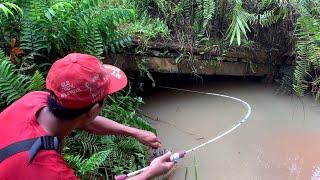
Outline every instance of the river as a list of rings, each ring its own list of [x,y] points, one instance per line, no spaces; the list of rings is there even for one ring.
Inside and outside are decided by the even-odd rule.
[[[319,105],[310,97],[299,98],[293,95],[278,95],[275,86],[246,80],[218,80],[195,85],[190,83],[181,83],[175,87],[207,92],[219,93],[240,98],[248,102],[252,108],[252,113],[247,122],[231,133],[216,142],[189,154],[177,164],[175,170],[170,174],[169,179],[184,179],[186,168],[188,168],[188,179],[195,179],[195,165],[197,170],[197,177],[201,180],[279,180],[305,180],[315,178],[320,170],[320,112]],[[241,103],[219,97],[158,88],[145,97],[145,104],[142,109],[146,115],[153,117],[149,122],[155,127],[162,142],[162,149],[168,149],[172,151],[186,150],[202,143],[220,134],[234,126],[244,115],[247,109]]]

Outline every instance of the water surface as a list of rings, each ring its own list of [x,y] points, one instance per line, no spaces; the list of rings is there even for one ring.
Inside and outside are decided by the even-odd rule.
[[[219,81],[198,85],[181,85],[177,87],[195,90],[225,94],[240,98],[248,102],[252,107],[252,113],[247,122],[238,129],[218,141],[192,153],[178,163],[175,171],[171,174],[170,179],[184,179],[185,169],[189,168],[189,179],[194,179],[193,159],[196,159],[199,179],[231,180],[235,179],[254,180],[301,180],[312,179],[312,176],[316,177],[317,171],[320,166],[320,109],[311,97],[300,98],[293,96],[277,95],[273,86],[264,84],[239,80],[237,81]],[[200,144],[218,135],[234,126],[245,113],[246,109],[242,104],[225,98],[164,89],[158,89],[144,99],[146,103],[142,108],[144,112],[158,120],[149,120],[156,127],[164,148],[174,151],[185,150]]]

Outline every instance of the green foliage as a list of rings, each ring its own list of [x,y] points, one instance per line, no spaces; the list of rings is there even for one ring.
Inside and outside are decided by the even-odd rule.
[[[20,42],[21,40],[20,46],[23,51],[27,54],[26,59],[34,59],[35,56],[43,56],[47,53],[46,52],[50,51],[51,47],[48,40],[49,40],[47,35],[46,32],[48,24],[45,20],[45,14],[43,13],[46,9],[46,8],[42,2],[38,1],[31,1],[30,6],[25,9],[25,16],[23,17],[22,24],[22,29],[20,33]]]
[[[98,172],[99,168],[103,165],[104,165],[107,160],[109,155],[111,151],[109,150],[105,150],[107,151],[100,151],[94,154],[89,158],[87,159],[83,159],[83,157],[79,155],[74,155],[68,154],[64,155],[65,160],[67,160],[68,161],[70,166],[74,169],[76,169],[79,177],[83,177],[85,179],[94,179],[101,176]]]
[[[130,25],[129,30],[130,31],[137,36],[141,37],[139,38],[146,42],[152,39],[163,37],[165,37],[169,34],[169,30],[166,24],[158,18],[154,19],[152,19],[147,15],[143,15],[138,20],[134,22]]]
[[[305,0],[300,2],[299,10],[300,16],[297,21],[296,26],[295,34],[296,38],[296,45],[295,50],[298,55],[294,74],[295,78],[294,89],[298,95],[305,95],[311,87],[311,92],[315,94],[317,100],[319,97],[320,84],[319,79],[319,72],[318,70],[320,66],[320,35],[319,31],[320,27],[320,6],[320,1]]]
[[[10,37],[3,37],[10,40],[15,33],[20,37],[20,48],[25,52],[24,60],[36,62],[51,59],[49,60],[64,56],[71,51],[89,52],[95,55],[102,60],[104,52],[117,52],[131,44],[131,36],[125,28],[118,27],[126,27],[128,24],[136,19],[136,15],[133,9],[114,7],[112,0],[82,0],[78,1],[66,0],[44,1],[32,0],[27,3],[21,0],[15,3],[22,7],[24,15],[20,20],[9,19],[2,28],[2,34]],[[15,9],[20,10],[17,5]],[[9,32],[7,27],[11,27]]]
[[[28,86],[30,80],[29,77],[16,73],[14,65],[9,62],[7,58],[3,58],[0,62],[0,86],[1,98],[5,100],[7,104],[11,104],[14,101],[19,98],[27,92]]]
[[[11,18],[9,17],[15,18],[16,16],[23,15],[23,12],[21,8],[15,4],[10,2],[6,2],[4,3],[0,3],[0,23],[1,25],[4,18],[3,16],[4,14],[5,18]]]
[[[291,66],[281,67],[279,74],[280,76],[280,78],[276,80],[279,86],[276,91],[277,94],[292,94],[294,91],[293,85],[294,83],[294,68]]]
[[[236,3],[234,8],[233,9],[232,17],[232,21],[229,27],[228,32],[227,38],[230,38],[230,46],[234,40],[235,39],[237,40],[237,44],[240,45],[241,43],[242,36],[245,36],[243,37],[247,38],[247,31],[251,32],[250,31],[250,29],[248,25],[249,17],[250,17],[248,13],[242,8],[242,1],[240,0],[236,0]]]
[[[38,90],[42,89],[44,84],[44,80],[41,74],[37,71],[32,78],[30,76],[19,73],[15,66],[14,65],[10,63],[9,59],[6,57],[2,51],[0,51],[0,96],[6,103],[8,105],[22,96],[26,93],[31,90]]]
[[[137,115],[136,110],[140,106],[143,104],[142,98],[140,97],[132,97],[132,95],[130,95],[130,91],[126,93],[128,94],[118,93],[113,96],[108,97],[108,103],[107,107],[103,110],[102,115],[117,121],[117,122],[142,129],[150,131],[155,133],[156,132],[154,128],[148,123]]]
[[[111,178],[115,175],[121,173],[134,171],[147,165],[147,158],[146,160],[147,149],[144,145],[140,144],[137,140],[129,137],[103,136],[96,136],[85,132],[75,131],[71,136],[67,137],[64,152],[64,157],[76,171],[79,177],[86,179],[92,179],[100,177],[107,177]],[[102,115],[111,119],[113,119],[120,123],[130,126],[155,132],[155,129],[150,126],[151,125],[137,115],[135,111],[143,102],[140,98],[128,94],[123,94],[119,93],[113,96],[108,99],[106,108],[103,110]]]
[[[185,169],[184,180],[187,180],[188,178],[189,171],[187,166]]]
[[[55,0],[51,1],[41,0],[13,0],[12,3],[0,3],[1,47],[10,53],[10,60],[6,56],[4,52],[0,51],[0,97],[7,105],[32,90],[43,90],[45,82],[41,72],[47,73],[45,67],[49,66],[53,61],[71,52],[85,52],[94,55],[102,61],[105,53],[121,51],[131,45],[132,35],[137,34],[149,38],[153,38],[158,34],[166,34],[168,30],[165,24],[158,19],[155,23],[147,16],[137,18],[135,3],[127,0],[118,1],[114,0]],[[66,159],[76,171],[78,176],[84,179],[98,179],[111,177],[117,173],[131,171],[146,165],[147,161],[146,157],[147,151],[146,147],[133,138],[106,136],[96,136],[75,130],[66,140],[66,145],[63,153]],[[108,107],[103,111],[103,115],[127,125],[155,132],[154,128],[136,114],[135,110],[142,102],[141,98],[137,98],[127,94],[117,94],[109,99]],[[14,48],[23,50],[23,53],[12,54]],[[150,26],[146,31],[138,31],[144,26]],[[11,43],[13,38],[17,40],[15,44]]]
[[[203,27],[206,27],[209,22],[213,19],[215,13],[216,3],[215,5],[215,0],[203,0],[203,16],[204,20]]]
[[[91,54],[95,56],[99,59],[102,60],[104,59],[103,54],[103,41],[101,35],[101,34],[97,28],[96,27],[92,27],[91,31],[88,34],[89,37],[86,39],[88,39],[86,48],[85,49],[86,53],[87,53]]]
[[[146,75],[149,79],[150,80],[152,81],[152,86],[155,87],[156,83],[155,85],[155,81],[147,66],[147,59],[142,59],[138,61],[137,60],[137,65],[140,72],[140,77],[145,77]]]
[[[33,76],[32,75],[30,86],[29,84],[28,90],[32,91],[43,90],[45,87],[45,81],[43,75],[38,71],[36,71]]]
[[[261,4],[257,4],[260,8],[262,13],[250,13],[242,7],[243,5],[242,0],[236,0],[233,8],[231,25],[229,25],[227,38],[230,38],[230,46],[236,39],[237,45],[241,45],[241,41],[243,38],[247,39],[247,32],[250,32],[250,27],[254,26],[257,23],[263,27],[269,27],[276,23],[281,19],[286,18],[288,9],[286,5],[282,1],[264,0]]]
[[[196,158],[194,156],[193,161],[193,163],[195,175],[195,180],[198,180],[198,166]]]
[[[193,164],[192,164],[194,171],[194,175],[193,179],[196,180],[198,180],[198,165],[197,161],[195,157],[193,157]],[[185,167],[184,180],[188,180],[189,178],[188,179],[189,173],[189,168],[187,167]]]

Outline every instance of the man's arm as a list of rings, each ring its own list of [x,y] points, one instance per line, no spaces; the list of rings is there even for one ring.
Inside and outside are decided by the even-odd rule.
[[[101,116],[97,116],[94,121],[91,122],[80,128],[81,129],[90,133],[98,135],[116,135],[131,136],[135,136],[135,134],[137,134],[138,129],[126,126],[111,120]]]
[[[154,148],[158,148],[161,144],[159,138],[158,138],[152,133],[151,132],[138,129],[126,126],[106,118],[101,116],[97,116],[93,121],[89,123],[82,127],[78,128],[81,129],[90,133],[100,135],[116,135],[131,136],[135,138],[145,145],[150,146]]]

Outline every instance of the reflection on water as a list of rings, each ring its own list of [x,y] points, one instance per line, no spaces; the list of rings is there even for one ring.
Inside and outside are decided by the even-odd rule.
[[[227,180],[231,179],[258,180],[293,180],[320,179],[320,127],[320,121],[318,117],[320,113],[318,106],[310,97],[304,98],[275,94],[274,88],[269,85],[243,81],[215,82],[195,86],[189,85],[180,86],[180,88],[219,93],[238,97],[248,102],[252,107],[252,113],[247,122],[238,129],[217,142],[190,154],[178,163],[177,169],[171,174],[171,179],[184,179],[185,168],[189,166],[189,179],[194,179],[192,173],[193,158],[197,159],[199,179],[210,179]],[[181,92],[172,90],[158,89],[151,95],[145,98],[146,104],[143,108],[145,113],[160,120],[149,120],[157,129],[164,148],[174,151],[189,149],[218,135],[235,125],[244,114],[246,110],[242,104],[231,100],[218,97]]]

